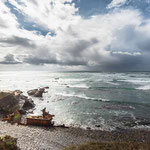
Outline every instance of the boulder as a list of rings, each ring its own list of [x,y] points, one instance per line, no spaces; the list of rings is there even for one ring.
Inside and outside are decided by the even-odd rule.
[[[43,88],[41,88],[37,91],[36,92],[34,95],[34,97],[42,97],[43,95],[44,92],[45,94],[45,89]]]
[[[18,90],[16,91],[0,91],[0,113],[5,114],[9,114],[15,112],[17,110],[21,110],[22,113],[25,113],[27,109],[28,110],[34,108],[35,105],[33,101],[26,96],[22,95],[22,92]]]
[[[31,96],[35,95],[35,94],[38,90],[39,89],[35,89],[27,91],[28,95]]]
[[[30,90],[26,93],[28,93],[28,95],[36,97],[42,97],[43,95],[44,92],[45,94],[45,90],[46,86],[45,88],[36,89]]]
[[[24,103],[22,108],[24,109],[22,110],[27,110],[31,109],[35,107],[35,105],[33,101],[29,99],[26,99]]]
[[[19,99],[15,96],[13,92],[8,91],[6,92],[0,92],[0,112],[7,113],[8,112],[9,113],[13,112],[17,109],[19,108]]]

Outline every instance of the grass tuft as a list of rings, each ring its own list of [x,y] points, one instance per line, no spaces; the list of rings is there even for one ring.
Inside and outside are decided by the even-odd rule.
[[[77,146],[73,146],[63,149],[66,150],[150,150],[150,144],[146,143],[142,143],[126,142],[120,142],[122,143],[116,142],[104,142],[106,143],[98,142],[90,142],[92,143],[82,144]]]

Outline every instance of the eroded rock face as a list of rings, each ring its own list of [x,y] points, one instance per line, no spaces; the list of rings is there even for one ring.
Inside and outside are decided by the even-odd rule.
[[[0,91],[0,113],[6,114],[8,113],[12,113],[16,111],[17,110],[21,110],[24,114],[26,111],[27,110],[34,108],[34,106],[35,106],[33,101],[26,96],[22,95],[22,92],[18,90],[14,91]]]
[[[12,112],[19,108],[19,99],[17,97],[19,96],[15,96],[13,92],[0,92],[0,112]]]

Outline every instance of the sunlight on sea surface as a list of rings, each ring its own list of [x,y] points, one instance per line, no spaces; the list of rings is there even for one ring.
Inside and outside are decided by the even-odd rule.
[[[44,87],[49,86],[48,93],[44,94],[43,98],[35,98],[31,97],[36,104],[36,109],[34,110],[34,114],[40,114],[43,107],[46,107],[49,112],[55,115],[55,124],[65,124],[71,126],[86,128],[89,127],[93,129],[102,130],[112,130],[118,128],[149,128],[150,122],[150,72],[114,73],[92,72],[64,72],[54,73],[42,71],[41,72],[37,71],[31,72],[33,71],[11,72],[6,71],[4,72],[0,72],[0,90],[16,90],[18,89],[23,91],[26,96],[28,90],[33,89],[40,87]]]

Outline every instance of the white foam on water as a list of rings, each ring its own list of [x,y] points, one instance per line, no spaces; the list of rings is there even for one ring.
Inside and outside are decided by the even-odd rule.
[[[150,90],[150,85],[144,85],[146,86],[142,86],[135,89],[142,90]]]
[[[72,93],[57,93],[56,95],[67,97],[75,97],[89,100],[95,100],[100,101],[107,102],[110,100],[106,99],[100,98],[95,98],[89,97],[84,94],[76,95],[78,94]]]
[[[91,88],[85,84],[79,84],[77,85],[66,85],[70,88],[87,88],[85,89]]]
[[[150,126],[146,125],[139,125],[132,127],[135,129],[146,129],[150,130]]]

